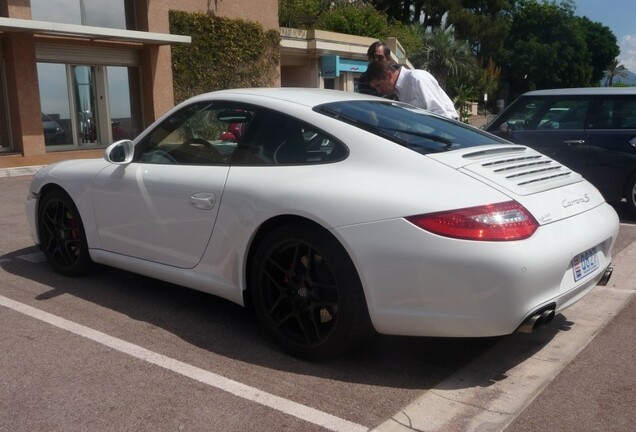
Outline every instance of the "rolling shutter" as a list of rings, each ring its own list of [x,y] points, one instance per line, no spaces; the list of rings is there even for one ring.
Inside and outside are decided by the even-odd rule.
[[[36,61],[75,64],[99,65],[120,66],[139,66],[140,62],[140,50],[129,48],[75,45],[60,43],[48,43],[38,42],[36,45]]]

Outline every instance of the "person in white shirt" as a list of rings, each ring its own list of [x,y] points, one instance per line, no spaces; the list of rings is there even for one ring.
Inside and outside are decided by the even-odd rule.
[[[370,84],[378,94],[396,94],[399,101],[407,103],[417,107],[425,109],[442,116],[453,119],[458,120],[459,116],[451,99],[439,85],[437,81],[429,72],[417,69],[412,70],[402,67],[396,70],[388,62],[373,60],[368,65],[366,73]]]

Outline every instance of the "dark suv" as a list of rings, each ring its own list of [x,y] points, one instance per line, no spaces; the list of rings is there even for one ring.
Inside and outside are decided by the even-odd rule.
[[[516,143],[529,146],[577,171],[598,188],[608,202],[618,202],[625,197],[631,213],[636,214],[636,87],[626,88],[579,88],[532,91],[522,95],[492,122],[484,127],[487,131]]]

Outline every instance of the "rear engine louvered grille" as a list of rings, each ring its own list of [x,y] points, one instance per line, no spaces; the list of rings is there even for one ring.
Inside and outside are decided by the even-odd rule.
[[[567,177],[572,173],[568,170],[564,170],[563,166],[554,162],[553,160],[546,158],[541,155],[531,156],[500,160],[483,164],[483,168],[491,168],[493,173],[504,176],[506,180],[513,181],[518,180],[518,185],[525,185],[557,178],[562,178]]]
[[[485,151],[470,153],[462,156],[466,159],[471,159],[478,163],[470,165],[469,170],[479,174],[509,189],[525,194],[547,189],[580,180],[580,176],[561,164],[529,148],[519,147],[513,149],[509,147],[507,153],[503,148],[493,152]]]

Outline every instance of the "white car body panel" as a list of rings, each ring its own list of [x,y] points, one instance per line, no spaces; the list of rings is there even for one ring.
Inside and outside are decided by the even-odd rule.
[[[425,156],[330,117],[311,111],[314,104],[353,99],[367,100],[375,98],[356,94],[297,89],[244,89],[199,96],[188,102],[227,98],[275,109],[315,125],[348,145],[349,157],[336,163],[295,166],[183,166],[135,164],[115,165],[103,160],[67,161],[41,169],[34,177],[26,207],[32,237],[37,244],[37,194],[48,184],[55,184],[70,194],[82,217],[92,260],[199,290],[243,304],[250,248],[258,229],[272,219],[292,216],[309,220],[334,234],[350,255],[361,280],[373,326],[381,333],[428,336],[493,336],[513,332],[530,312],[554,302],[559,311],[580,298],[596,284],[611,261],[611,249],[618,231],[618,216],[589,183],[564,167],[552,166],[563,175],[543,178],[529,185],[520,184],[490,167],[519,154],[547,161],[541,155],[522,146],[497,144],[432,154]],[[516,200],[532,213],[541,226],[529,239],[506,242],[459,240],[432,234],[403,219],[408,216],[510,201]],[[600,268],[578,282],[573,282],[572,257],[596,246]],[[520,167],[510,168],[522,176],[536,178],[534,173]],[[179,108],[182,104],[150,126],[149,131]],[[139,143],[150,132],[144,132],[134,142]],[[476,156],[476,151],[495,150]]]
[[[338,237],[343,239],[343,244],[357,244],[356,251],[350,251],[357,267],[365,269],[361,273],[373,324],[379,332],[389,334],[442,336],[491,336],[511,333],[518,327],[529,312],[556,301],[558,311],[570,305],[571,297],[590,289],[597,283],[602,273],[597,273],[575,284],[571,266],[572,258],[590,247],[590,236],[592,245],[599,245],[600,268],[609,265],[611,246],[617,233],[612,229],[589,230],[589,226],[605,226],[608,220],[617,222],[616,213],[606,205],[601,205],[587,212],[576,220],[566,220],[542,226],[530,239],[514,242],[480,242],[450,239],[434,235],[418,228],[403,219],[398,219],[337,229]],[[562,249],[563,243],[569,246],[566,254]],[[386,248],[373,247],[379,243],[384,244]]]
[[[208,244],[216,218],[229,167],[154,165],[134,163],[128,165],[107,167],[94,178],[93,189],[96,222],[100,241],[95,247],[112,252],[181,268],[193,268],[200,260]]]

